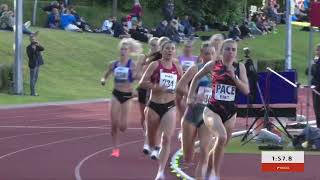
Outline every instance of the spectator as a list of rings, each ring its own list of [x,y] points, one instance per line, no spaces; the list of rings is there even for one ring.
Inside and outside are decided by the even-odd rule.
[[[132,19],[141,20],[141,18],[143,14],[143,12],[142,7],[139,1],[140,0],[134,0],[134,5],[132,9],[131,14]]]
[[[57,29],[59,28],[60,18],[59,10],[57,8],[53,8],[51,13],[48,16],[48,28]]]
[[[132,29],[129,30],[129,33],[133,39],[143,42],[146,42],[147,43],[150,37],[151,39],[152,35],[148,33],[148,29],[144,28],[142,25],[142,21],[140,21],[142,20],[138,21],[134,24]]]
[[[38,78],[39,70],[40,66],[44,64],[43,59],[41,53],[41,51],[44,51],[43,45],[42,47],[38,41],[37,42],[36,36],[30,36],[30,45],[26,48],[28,59],[29,57],[29,63],[28,63],[30,71],[30,86],[31,96],[38,96],[35,89]]]
[[[179,43],[181,42],[181,38],[177,30],[177,23],[179,23],[175,20],[173,20],[167,25],[166,32],[167,33],[165,33],[168,38],[172,41]]]
[[[128,33],[126,18],[122,18],[121,21],[121,23],[118,22],[116,18],[114,19],[113,20],[113,24],[112,29],[114,33],[113,36],[116,37],[120,38],[124,38],[128,37],[129,39],[130,35]]]
[[[8,11],[9,9],[7,4],[1,4],[0,7],[0,17],[1,17],[3,13]]]
[[[166,21],[167,19],[168,23],[173,19],[174,15],[174,4],[173,0],[167,0],[165,3],[164,7],[163,8],[163,14]]]
[[[242,25],[239,27],[240,31],[240,38],[243,39],[247,37],[252,37],[251,32],[249,28],[248,22],[246,21],[244,21]]]
[[[7,11],[5,12],[4,12],[0,18],[0,29],[11,31],[13,31],[15,22],[15,16],[13,11]],[[22,29],[24,34],[28,34],[29,35],[36,34],[34,33],[26,27],[26,24],[30,24],[30,22],[28,22],[22,25],[23,29]],[[37,35],[37,32],[36,33]]]
[[[166,35],[166,30],[168,23],[166,20],[163,20],[156,28],[154,32],[152,33],[154,37],[161,37]]]
[[[114,18],[115,17],[108,17],[110,18],[106,18],[106,19],[103,23],[101,29],[101,33],[112,34],[113,34],[112,28],[113,24],[112,22]]]
[[[184,21],[183,19],[180,23],[184,28],[184,33],[186,37],[190,37],[188,36],[192,35],[192,27],[190,22],[189,17],[187,14],[184,19]]]
[[[71,31],[82,32],[82,30],[78,27],[75,25],[76,21],[75,16],[71,14],[69,10],[68,9],[66,13],[61,15],[60,18],[60,27],[65,30],[67,31]]]
[[[48,14],[52,13],[53,9],[55,8],[59,10],[60,10],[60,5],[58,1],[54,1],[50,3],[50,5],[43,7],[42,10]]]
[[[83,17],[80,16],[72,6],[69,7],[70,12],[75,18],[75,25],[84,31],[89,32],[93,32],[89,24],[85,21]]]
[[[230,28],[228,38],[230,38],[237,41],[241,40],[240,35],[241,37],[241,32],[239,27],[238,24],[235,24]]]

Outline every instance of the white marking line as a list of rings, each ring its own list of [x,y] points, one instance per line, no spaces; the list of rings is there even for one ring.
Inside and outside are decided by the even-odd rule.
[[[57,102],[41,103],[36,103],[20,105],[1,106],[0,105],[0,110],[5,109],[3,110],[11,109],[15,109],[32,108],[36,107],[53,106],[57,106],[74,105],[90,104],[93,103],[102,103],[106,102],[108,103],[112,101],[109,99],[94,99],[92,100],[84,100],[66,101]]]
[[[22,134],[14,136],[9,136],[1,138],[0,137],[0,141],[3,140],[11,139],[16,138],[28,136],[38,135],[45,134],[60,132],[71,131],[73,131],[73,129],[66,129],[68,130],[64,130],[50,131],[40,132],[34,133]]]
[[[73,141],[82,139],[86,139],[100,136],[106,135],[109,133],[101,133],[103,134],[98,134],[87,136],[78,137],[74,138],[65,139],[57,141],[56,141],[49,143],[37,145],[26,148],[20,149],[20,150],[5,154],[5,155],[0,156],[0,159],[3,159],[12,155],[29,150],[38,148],[47,146],[55,144],[63,143]]]
[[[58,123],[48,124],[44,124],[44,126],[50,126],[59,125],[72,124],[85,123],[98,122],[103,121],[108,122],[111,120],[93,120],[87,121],[89,120],[85,121],[76,121],[68,122]]]
[[[0,126],[0,128],[13,128],[17,129],[19,128],[36,129],[111,129],[111,126],[101,126],[85,127],[81,127],[65,126],[59,126],[55,127],[45,126]],[[142,128],[140,127],[138,128],[127,128],[127,130],[141,130]]]
[[[4,124],[8,125],[12,125],[24,123],[37,122],[43,122],[57,120],[62,120],[71,118],[73,119],[77,118],[77,119],[81,120],[81,118],[88,117],[92,117],[89,119],[91,119],[97,116],[106,116],[106,114],[102,114],[104,115],[94,115],[78,116],[74,117],[70,116],[62,117],[64,116],[59,117],[49,118],[45,118],[38,120],[25,120],[27,119],[11,122],[7,122]],[[100,119],[108,120],[107,121],[110,119],[109,118],[104,117]]]
[[[80,169],[83,164],[88,160],[93,157],[105,151],[111,150],[114,147],[108,147],[106,148],[101,150],[94,153],[90,155],[89,155],[80,161],[77,165],[74,172],[75,174],[76,180],[82,180],[80,173]],[[128,142],[118,145],[120,147],[129,145],[134,144],[139,142],[143,142],[143,140],[134,140],[136,141],[132,141]]]
[[[40,119],[41,116],[48,117],[55,117],[53,118],[46,118],[49,119],[54,119],[63,117],[67,116],[72,117],[74,114],[77,117],[82,117],[106,115],[107,113],[108,112],[101,114],[96,113],[101,111],[94,111],[92,112],[80,113],[84,110],[79,110],[78,112],[68,111],[61,112],[47,113],[42,114],[34,113],[30,114],[31,112],[28,113],[24,115],[11,116],[5,117],[6,116],[1,116],[1,119],[5,119],[5,120],[9,119],[26,118],[30,118],[30,116],[36,115],[36,117]],[[77,115],[81,114],[80,115],[80,116]],[[43,119],[42,117],[41,120]]]

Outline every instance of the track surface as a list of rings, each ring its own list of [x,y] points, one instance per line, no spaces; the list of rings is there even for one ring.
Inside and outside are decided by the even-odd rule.
[[[143,142],[143,136],[139,124],[139,115],[135,101],[132,109],[128,129],[121,137],[121,156],[117,160],[109,156],[112,146],[110,132],[110,106],[108,102],[96,102],[68,105],[52,105],[36,107],[22,108],[0,109],[0,180],[66,180],[75,179],[92,180],[101,179],[105,180],[128,179],[134,179],[138,180],[154,178],[157,170],[157,163],[141,153],[141,149]],[[320,179],[319,167],[320,157],[309,155],[305,157],[305,173],[264,173],[260,171],[260,155],[228,154],[225,157],[222,170],[222,179],[229,180],[287,179],[312,180]],[[239,118],[237,122],[237,126],[236,130],[245,129],[245,120]],[[175,137],[172,149],[172,153],[180,147],[178,142]],[[169,172],[169,168],[167,168],[167,179],[177,179],[174,175]],[[304,93],[299,96],[304,104],[303,107],[305,113]],[[193,169],[189,168],[185,171],[192,174]],[[311,111],[311,119],[314,119],[313,111]]]

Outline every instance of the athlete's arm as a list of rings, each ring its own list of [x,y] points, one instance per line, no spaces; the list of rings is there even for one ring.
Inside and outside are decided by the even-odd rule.
[[[197,66],[195,64],[191,66],[183,75],[177,85],[176,92],[177,94],[182,96],[187,95],[188,95],[188,84],[192,79],[194,77],[198,70]]]
[[[153,73],[156,69],[158,66],[159,61],[155,61],[150,64],[143,75],[139,83],[139,87],[145,89],[155,91],[165,91],[165,89],[157,84],[153,84],[151,81],[151,77]]]
[[[240,76],[239,78],[235,76],[231,78],[234,80],[234,81],[237,87],[244,95],[248,95],[250,92],[250,90],[247,76],[246,69],[243,63],[239,63]]]
[[[192,80],[189,90],[188,94],[187,103],[188,104],[192,104],[194,102],[195,98],[195,90],[197,86],[198,80],[200,79],[204,76],[211,72],[212,69],[215,62],[213,61],[208,62],[202,69],[201,68],[197,74],[196,72],[196,74]]]
[[[135,79],[140,80],[142,78],[143,72],[143,67],[146,62],[147,56],[143,55],[144,56],[140,56],[136,66],[136,75]]]
[[[115,61],[111,62],[113,63],[110,63],[106,69],[106,70],[103,75],[103,76],[100,81],[101,83],[101,85],[105,85],[105,82],[106,80],[112,72],[112,70],[114,66]]]

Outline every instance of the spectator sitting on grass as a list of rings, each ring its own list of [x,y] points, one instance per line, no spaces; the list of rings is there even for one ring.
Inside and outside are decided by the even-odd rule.
[[[179,43],[181,42],[181,38],[178,31],[177,30],[177,24],[178,24],[177,20],[173,19],[167,26],[166,31],[166,33],[165,33],[167,37],[169,37],[170,40],[175,42]]]
[[[48,16],[48,28],[57,29],[59,29],[59,25],[60,19],[59,10],[57,8],[53,8],[51,13]]]
[[[160,37],[165,36],[166,30],[166,26],[167,28],[168,22],[165,20],[163,20],[156,28],[152,33],[154,37]]]
[[[128,32],[126,18],[123,18],[121,19],[121,23],[118,22],[116,18],[113,19],[113,24],[112,29],[114,33],[113,35],[114,37],[123,38],[129,38],[130,36]]]
[[[184,25],[184,33],[186,37],[190,37],[188,36],[192,35],[192,27],[190,22],[189,17],[187,14],[184,19],[184,21],[183,19],[180,23],[183,27]]]
[[[67,31],[71,31],[82,32],[82,30],[73,23],[76,23],[76,21],[75,17],[71,14],[69,10],[68,9],[66,13],[61,15],[60,18],[60,27],[65,30]]]
[[[93,32],[89,24],[85,21],[83,17],[80,16],[72,6],[69,7],[70,12],[75,18],[75,25],[82,29],[84,31],[89,32]]]
[[[1,17],[3,13],[8,11],[9,9],[7,4],[1,4],[0,7],[0,17]]]
[[[150,37],[151,39],[152,35],[148,33],[148,29],[144,28],[142,25],[142,21],[140,20],[141,21],[134,22],[133,28],[129,30],[129,33],[133,39],[143,42],[146,42],[147,43]]]
[[[13,11],[5,11],[0,18],[0,29],[4,30],[13,31],[15,22],[15,16]],[[35,33],[28,29],[25,25],[30,26],[30,21],[29,21],[22,25],[23,29],[22,30],[24,34],[26,34],[30,35],[35,34]],[[37,32],[36,33],[37,35]]]
[[[58,1],[54,1],[50,3],[50,5],[43,7],[42,10],[48,14],[51,14],[54,8],[58,9],[59,10],[60,9],[60,5]]]
[[[110,17],[106,18],[101,27],[100,33],[113,34],[112,27],[113,26],[113,22],[112,22],[115,17]]]

